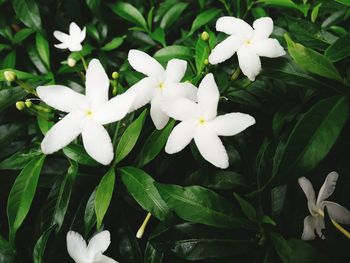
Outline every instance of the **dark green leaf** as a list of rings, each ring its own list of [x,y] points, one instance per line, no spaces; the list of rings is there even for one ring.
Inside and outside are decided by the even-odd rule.
[[[40,237],[35,244],[33,252],[33,259],[34,263],[41,263],[45,262],[44,259],[44,255],[47,243],[48,240],[53,229],[53,227],[51,227],[45,231]]]
[[[34,29],[39,30],[41,27],[41,20],[38,6],[36,1],[32,0],[11,0],[13,8],[18,18],[27,26]]]
[[[28,151],[19,151],[14,154],[1,162],[0,165],[0,169],[17,170],[22,169],[29,161],[38,156],[42,154],[42,152],[37,150],[38,149],[31,149]]]
[[[347,35],[340,38],[334,43],[330,46],[329,46],[325,52],[326,57],[330,60],[334,62],[336,62],[345,58],[349,56],[350,54],[350,35]]]
[[[109,42],[102,47],[101,50],[106,51],[111,51],[116,49],[117,48],[124,42],[125,36],[121,37],[116,37],[114,38]]]
[[[191,35],[197,30],[201,27],[207,24],[217,17],[220,14],[221,10],[217,9],[209,9],[199,14],[195,19],[192,24],[191,29],[189,33],[189,35]]]
[[[99,7],[101,3],[101,0],[85,0],[85,1],[87,5],[90,9],[91,11],[96,12],[97,12]]]
[[[1,89],[0,92],[0,112],[4,111],[7,108],[11,106],[14,106],[17,101],[23,99],[27,94],[27,92],[21,87],[9,87],[11,88]],[[1,71],[0,73],[1,75]]]
[[[75,144],[71,144],[63,148],[63,153],[70,159],[80,164],[86,165],[89,166],[95,166],[99,165],[96,161],[89,156],[81,145]]]
[[[177,58],[187,60],[189,60],[193,58],[193,52],[191,48],[184,46],[177,45],[173,45],[161,49],[157,51],[154,55],[155,58],[161,62],[166,62],[170,60],[170,59]]]
[[[47,40],[40,32],[36,33],[36,45],[37,51],[40,57],[44,63],[48,70],[49,68],[50,70],[50,52],[49,45]]]
[[[162,28],[165,30],[170,27],[170,26],[176,22],[188,5],[188,3],[179,2],[174,5],[166,12],[161,21],[160,26]]]
[[[84,213],[84,225],[85,235],[88,235],[96,222],[95,209],[95,205],[96,191],[97,187],[91,194],[87,202]]]
[[[16,64],[16,51],[11,51],[11,52],[7,54],[7,56],[3,59],[2,64],[2,68],[15,68]]]
[[[22,29],[16,33],[13,39],[13,43],[16,44],[21,43],[23,41],[35,32],[36,31],[30,28],[25,28],[23,29]]]
[[[255,208],[248,202],[239,196],[238,194],[234,193],[234,195],[239,204],[241,208],[244,213],[249,219],[250,220],[254,222],[257,220],[257,217]]]

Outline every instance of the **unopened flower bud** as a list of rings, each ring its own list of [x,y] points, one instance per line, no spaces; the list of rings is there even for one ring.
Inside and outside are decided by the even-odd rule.
[[[25,102],[25,106],[28,108],[31,108],[33,104],[28,98]]]
[[[5,71],[4,73],[4,77],[6,81],[11,82],[15,81],[16,79],[16,73],[12,71]]]
[[[69,67],[74,67],[76,64],[76,60],[72,58],[69,57],[67,60],[67,63]]]
[[[112,78],[115,80],[119,78],[119,73],[117,72],[113,72],[112,74]]]
[[[208,59],[205,59],[204,61],[204,65],[208,65],[209,63]]]
[[[201,35],[201,39],[205,41],[208,41],[210,36],[208,33],[209,32],[204,31]]]
[[[20,111],[24,110],[26,107],[25,102],[21,101],[17,101],[15,105],[16,105],[16,108]]]

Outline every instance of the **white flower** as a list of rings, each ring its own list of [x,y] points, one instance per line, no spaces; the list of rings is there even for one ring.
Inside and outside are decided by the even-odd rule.
[[[134,85],[129,90],[129,92],[135,93],[136,97],[132,107],[133,110],[141,107],[150,102],[151,104],[151,112],[150,112],[153,122],[157,129],[162,129],[167,124],[169,117],[165,114],[161,108],[161,103],[164,98],[187,97],[191,99],[195,99],[197,90],[195,86],[190,83],[179,83],[185,74],[187,66],[187,62],[179,59],[172,59],[169,61],[165,70],[159,62],[144,52],[137,50],[130,50],[128,56],[129,63],[135,70],[144,74],[147,76]]]
[[[325,227],[324,220],[324,207],[326,207],[329,215],[331,219],[336,221],[337,223],[350,224],[350,211],[344,207],[336,203],[328,201],[324,201],[334,192],[338,176],[337,172],[332,172],[328,174],[318,194],[317,201],[315,197],[315,192],[311,183],[307,178],[303,177],[299,178],[298,181],[299,184],[305,194],[307,198],[308,204],[308,208],[311,215],[305,217],[304,222],[304,226],[303,233],[301,238],[304,240],[313,240],[315,237],[315,230],[318,235],[322,238],[324,238],[322,231]]]
[[[62,42],[63,43],[57,44],[55,46],[56,48],[63,49],[68,49],[73,52],[76,51],[81,51],[82,47],[81,42],[85,39],[86,35],[86,30],[85,26],[82,31],[77,24],[73,22],[70,24],[69,31],[69,35],[60,31],[54,31],[54,35],[56,39]]]
[[[38,97],[52,107],[64,112],[69,113],[48,131],[41,145],[42,151],[46,154],[51,154],[61,149],[66,146],[71,142],[80,134],[82,134],[83,144],[88,154],[97,161],[105,165],[109,164],[112,160],[114,155],[111,140],[103,125],[117,121],[121,119],[127,114],[134,99],[133,94],[124,93],[108,100],[109,80],[99,60],[93,59],[89,64],[86,74],[86,96],[76,92],[67,87],[59,85],[41,86],[37,88]]]
[[[198,88],[198,104],[186,98],[179,98],[172,101],[167,101],[163,105],[163,109],[170,117],[181,121],[173,130],[170,135],[166,144],[165,151],[170,154],[178,152],[183,149],[194,139],[199,151],[204,158],[215,166],[222,168],[227,168],[229,164],[227,152],[218,136],[232,136],[244,130],[255,123],[255,119],[251,115],[240,113],[229,113],[221,116],[217,116],[217,109],[219,98],[219,91],[212,74],[207,74],[203,79]]]
[[[252,27],[244,21],[238,18],[225,16],[218,19],[216,25],[216,30],[230,35],[213,49],[209,57],[209,62],[212,64],[217,64],[223,62],[233,56],[236,51],[237,53],[239,65],[243,73],[253,82],[258,74],[261,70],[260,56],[265,57],[273,58],[285,55],[286,54],[283,48],[276,39],[269,38],[269,37],[273,30],[273,20],[269,17],[265,17],[255,20]]]
[[[67,242],[67,250],[72,259],[77,263],[119,263],[111,258],[102,254],[106,251],[110,244],[110,235],[109,231],[103,231],[99,233],[92,237],[87,246],[86,242],[83,238],[79,233],[73,231],[69,231],[66,238]]]

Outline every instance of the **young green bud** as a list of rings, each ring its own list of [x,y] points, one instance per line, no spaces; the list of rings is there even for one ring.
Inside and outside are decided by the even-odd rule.
[[[21,101],[17,101],[15,105],[16,105],[16,108],[20,111],[24,110],[26,107],[25,102]]]
[[[210,36],[208,33],[209,32],[204,31],[201,35],[201,39],[205,41],[208,41]]]
[[[25,106],[28,108],[30,108],[34,105],[33,104],[28,98],[25,102]]]
[[[69,67],[74,67],[76,64],[76,60],[72,58],[69,57],[67,60],[67,63]]]
[[[205,59],[204,61],[204,65],[208,65],[209,63],[208,59]]]
[[[112,78],[115,80],[119,78],[119,73],[117,72],[113,72],[112,74]]]
[[[11,82],[15,81],[17,76],[16,77],[16,73],[12,71],[5,71],[4,73],[4,77],[6,81]]]

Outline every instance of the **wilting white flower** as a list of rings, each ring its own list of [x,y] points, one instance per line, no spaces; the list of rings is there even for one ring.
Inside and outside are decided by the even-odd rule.
[[[214,48],[209,57],[209,62],[212,64],[217,64],[223,62],[233,56],[236,51],[237,53],[239,65],[243,73],[253,82],[258,74],[261,70],[260,56],[265,57],[273,58],[285,55],[286,54],[283,48],[276,39],[269,38],[273,30],[273,20],[269,17],[265,17],[255,20],[253,24],[253,28],[243,20],[233,17],[226,16],[218,19],[216,23],[216,30],[231,35]]]
[[[73,52],[76,51],[81,51],[82,47],[81,42],[85,39],[86,35],[86,30],[85,26],[82,31],[77,24],[73,22],[72,22],[69,27],[69,34],[64,33],[60,31],[54,31],[54,35],[56,39],[62,42],[63,43],[57,44],[55,46],[56,48],[63,49],[68,49]]]
[[[222,168],[227,168],[229,164],[227,152],[218,136],[232,136],[244,130],[255,123],[255,119],[251,115],[240,113],[229,113],[221,116],[217,116],[217,109],[219,98],[219,91],[212,74],[207,74],[203,79],[199,86],[197,95],[198,103],[185,98],[181,98],[163,102],[163,109],[170,117],[181,121],[172,131],[168,139],[165,149],[166,152],[172,154],[182,150],[194,139],[199,151],[204,158],[215,166]]]
[[[337,172],[332,172],[328,174],[318,194],[317,201],[315,196],[315,192],[311,183],[307,178],[303,177],[299,178],[298,181],[299,184],[306,196],[308,203],[308,208],[310,212],[309,216],[305,217],[304,222],[304,226],[303,233],[301,238],[304,240],[311,240],[315,238],[315,230],[318,235],[322,238],[324,238],[322,231],[325,227],[324,218],[324,209],[326,206],[330,218],[338,223],[350,224],[350,211],[344,207],[336,203],[328,201],[324,201],[334,192],[338,176]]]
[[[66,238],[67,242],[67,249],[69,254],[76,263],[119,263],[111,258],[102,254],[106,251],[110,244],[110,235],[109,231],[103,231],[99,233],[92,237],[87,246],[86,242],[83,238],[79,233],[73,231],[69,231]]]
[[[162,129],[167,124],[169,117],[165,114],[161,108],[161,102],[166,98],[186,97],[191,99],[195,99],[197,90],[195,86],[190,83],[179,83],[185,74],[187,66],[187,62],[179,59],[172,59],[169,61],[165,70],[159,62],[144,52],[137,50],[130,50],[128,56],[129,63],[135,70],[144,74],[147,76],[131,87],[128,92],[135,93],[136,97],[132,107],[132,110],[139,108],[150,102],[151,104],[151,112],[150,112],[152,120],[157,129]]]
[[[78,93],[67,87],[59,85],[39,86],[37,90],[39,98],[52,107],[64,112],[68,113],[65,117],[53,126],[47,133],[41,145],[42,151],[46,154],[51,154],[61,149],[66,146],[71,142],[80,134],[82,134],[83,143],[86,151],[91,157],[102,164],[107,165],[112,161],[114,155],[112,143],[108,133],[103,125],[117,121],[123,118],[128,112],[133,102],[134,98],[134,94],[125,93],[108,100],[109,81],[108,77],[99,60],[93,59],[89,64],[86,74],[86,96]]]

